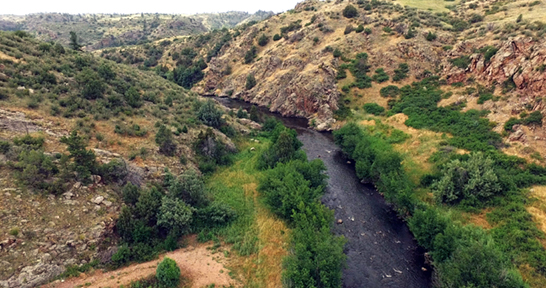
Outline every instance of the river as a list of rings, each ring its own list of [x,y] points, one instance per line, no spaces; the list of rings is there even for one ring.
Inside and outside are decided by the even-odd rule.
[[[334,233],[344,236],[347,240],[345,251],[347,258],[347,265],[343,272],[343,287],[352,288],[364,287],[368,288],[393,287],[417,288],[431,286],[431,269],[424,264],[423,252],[418,246],[405,222],[399,219],[391,206],[386,203],[384,199],[372,186],[361,184],[355,173],[354,165],[345,159],[340,150],[335,144],[331,133],[323,133],[307,128],[307,120],[303,119],[282,117],[278,114],[271,113],[263,108],[258,108],[261,114],[275,117],[280,120],[288,127],[295,129],[309,159],[320,158],[326,165],[329,178],[327,189],[322,201],[326,206],[335,211],[335,218],[344,221],[340,224],[334,224]],[[248,110],[252,104],[225,98],[217,98],[223,105],[233,108],[243,107]]]

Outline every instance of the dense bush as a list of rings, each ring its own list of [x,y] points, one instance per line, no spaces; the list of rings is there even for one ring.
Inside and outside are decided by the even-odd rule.
[[[223,112],[217,108],[215,102],[211,100],[207,100],[203,105],[201,105],[197,113],[197,118],[201,121],[206,125],[211,127],[218,128],[224,123],[222,118]]]
[[[342,13],[344,17],[349,18],[353,18],[358,16],[358,10],[353,5],[349,4],[344,9]]]
[[[256,58],[258,50],[257,51],[257,47],[253,46],[251,46],[251,47],[246,53],[244,57],[244,63],[246,64],[250,64],[252,61],[253,63],[254,58]]]
[[[454,204],[462,201],[473,206],[479,206],[491,197],[501,191],[501,187],[499,183],[498,178],[493,168],[494,163],[493,160],[485,156],[481,153],[472,153],[468,160],[463,162],[456,160],[446,164],[442,172],[443,176],[437,182],[432,185],[432,190],[437,201],[445,203]]]
[[[375,74],[373,75],[372,79],[378,83],[382,83],[387,81],[389,80],[389,76],[388,75],[384,70],[383,68],[379,68],[375,70]]]
[[[291,235],[291,253],[284,259],[283,282],[290,287],[341,287],[341,272],[344,266],[345,258],[343,251],[345,240],[341,237],[334,236],[331,231],[333,220],[333,212],[320,203],[320,197],[324,192],[326,176],[324,173],[325,167],[322,161],[318,160],[307,162],[305,153],[298,149],[302,146],[295,137],[295,131],[289,130],[273,119],[268,119],[264,125],[264,129],[272,140],[272,145],[263,153],[262,158],[269,158],[272,152],[278,149],[286,151],[278,154],[284,155],[286,160],[276,165],[269,165],[274,168],[266,172],[266,175],[259,185],[259,191],[264,195],[265,201],[275,213],[287,220],[293,227]],[[301,157],[292,157],[296,155],[301,155]]]
[[[247,75],[245,86],[245,89],[248,90],[252,89],[256,84],[256,80],[253,74],[252,73]]]
[[[400,95],[400,89],[398,88],[399,87],[394,85],[390,85],[380,89],[380,95],[383,97],[395,97],[399,95]]]
[[[463,56],[453,59],[448,60],[455,66],[459,68],[466,69],[470,63],[470,61],[471,61],[469,56]]]
[[[262,34],[258,40],[258,45],[262,46],[262,47],[267,45],[269,41],[269,37],[268,37],[264,34]]]
[[[409,74],[409,66],[406,64],[408,63],[400,63],[398,69],[393,70],[395,74],[392,78],[393,81],[399,81],[408,77],[407,74],[408,72]]]
[[[177,265],[175,261],[169,258],[165,257],[163,261],[158,265],[156,272],[156,277],[160,283],[161,287],[170,288],[174,288],[179,287],[181,270]]]
[[[363,108],[366,112],[367,113],[375,115],[381,115],[385,110],[385,108],[375,103],[368,103],[364,104]]]
[[[162,123],[159,127],[157,134],[156,132],[155,141],[156,143],[159,147],[159,152],[168,156],[174,156],[175,153],[177,148],[176,144],[174,141],[171,130],[164,125]]]
[[[305,159],[305,156],[300,149],[303,145],[297,138],[297,134],[295,130],[285,128],[279,123],[271,133],[272,135],[272,142],[260,157],[257,164],[259,169],[274,168],[279,163],[285,163],[292,160],[299,159]]]
[[[268,171],[264,180],[260,182],[259,190],[263,193],[266,204],[269,204],[271,210],[286,220],[290,220],[293,213],[301,203],[311,203],[317,201],[323,193],[325,186],[324,180],[325,178],[323,173],[325,167],[322,161],[317,160],[309,163],[292,161],[286,164],[280,163],[273,169]]]

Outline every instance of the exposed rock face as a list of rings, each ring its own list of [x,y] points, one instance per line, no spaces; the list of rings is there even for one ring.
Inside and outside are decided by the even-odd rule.
[[[474,76],[478,80],[483,81],[490,85],[494,83],[500,84],[512,80],[517,88],[517,92],[529,96],[543,96],[546,92],[546,68],[541,65],[546,65],[546,42],[543,38],[541,41],[535,41],[531,38],[517,38],[501,42],[497,52],[488,62],[482,54],[471,54],[471,62],[468,68],[463,70],[446,63],[445,73],[449,83],[464,81],[470,76]],[[451,56],[455,56],[470,52],[471,49],[479,47],[475,43],[464,42],[457,44]]]
[[[45,262],[41,262],[33,266],[24,267],[21,272],[18,276],[14,276],[6,281],[0,281],[0,286],[8,288],[20,287],[21,288],[27,288],[36,287],[47,283],[57,276],[64,272],[65,268],[59,265],[49,264],[43,263]],[[49,257],[45,257],[43,260],[47,261]]]
[[[284,116],[306,117],[314,120],[315,126],[321,130],[327,130],[334,121],[332,112],[337,110],[337,103],[339,96],[336,84],[334,64],[330,52],[323,52],[313,53],[305,51],[309,41],[301,40],[311,37],[312,28],[310,27],[294,32],[288,40],[279,40],[284,42],[282,48],[274,47],[264,50],[260,60],[256,60],[243,71],[224,77],[224,72],[226,68],[234,58],[241,59],[250,48],[254,39],[259,33],[255,26],[250,31],[241,36],[236,43],[232,44],[222,57],[213,58],[209,64],[209,68],[204,81],[204,85],[195,89],[199,93],[238,98],[256,104],[269,107],[270,111],[280,113]],[[257,85],[248,91],[245,87],[248,74],[253,74],[257,81]]]

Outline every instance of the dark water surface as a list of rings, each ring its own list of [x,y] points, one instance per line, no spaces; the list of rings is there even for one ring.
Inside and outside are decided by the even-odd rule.
[[[348,163],[339,149],[334,143],[331,133],[323,133],[308,129],[306,119],[288,118],[268,112],[262,108],[259,112],[275,117],[280,120],[288,127],[295,129],[309,159],[320,158],[325,163],[329,177],[327,189],[322,201],[327,206],[335,211],[336,222],[340,218],[344,223],[334,225],[334,232],[339,235],[343,235],[347,240],[345,251],[347,258],[347,265],[343,273],[343,287],[353,288],[362,287],[368,288],[391,287],[430,287],[430,268],[424,264],[423,251],[418,248],[417,244],[405,223],[398,218],[392,208],[387,204],[382,196],[371,186],[361,184],[355,174],[354,165]],[[248,110],[252,104],[223,98],[218,100],[223,104],[232,108],[242,107]],[[423,271],[421,267],[426,267],[427,271]]]

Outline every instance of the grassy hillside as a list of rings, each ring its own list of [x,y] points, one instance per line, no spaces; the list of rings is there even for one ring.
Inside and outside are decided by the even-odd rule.
[[[99,58],[84,52],[78,52],[37,40],[24,32],[0,32],[0,188],[3,192],[0,231],[3,239],[1,257],[12,264],[0,266],[0,284],[13,283],[28,283],[43,284],[65,271],[64,277],[111,262],[112,250],[122,239],[129,243],[130,255],[118,256],[116,266],[132,260],[144,261],[166,249],[163,243],[171,230],[170,226],[156,224],[155,211],[150,203],[161,204],[167,190],[157,190],[156,181],[163,179],[166,172],[177,179],[183,172],[201,182],[198,170],[211,173],[219,165],[230,164],[230,155],[237,149],[229,137],[251,132],[231,113],[227,114],[213,102],[202,99],[193,93],[154,74]],[[154,222],[144,222],[149,231],[156,231],[150,241],[135,247],[116,223],[121,208],[135,204],[127,201],[126,183],[132,183],[143,188],[132,194],[136,199],[135,221],[142,219],[142,207],[152,215]],[[207,211],[219,211],[208,207],[209,199],[203,193],[202,202],[189,203]],[[177,230],[176,235],[185,234],[187,230]],[[206,219],[200,225],[210,225]],[[25,252],[29,257],[18,257]],[[180,203],[176,197],[171,203]],[[45,271],[41,265],[49,265]],[[55,246],[49,243],[64,243]],[[52,248],[39,250],[45,246]]]
[[[215,29],[220,29],[224,27],[230,28],[246,21],[259,21],[271,16],[271,12],[258,11],[255,15],[244,12],[233,12],[190,15],[170,14],[151,14],[147,13],[135,14],[80,14],[76,15],[55,13],[31,14],[23,16],[0,15],[0,30],[6,30],[10,31],[23,30],[41,40],[58,42],[66,46],[69,42],[69,32],[74,31],[80,38],[80,42],[89,50],[145,43],[159,39],[176,36],[199,34]]]

